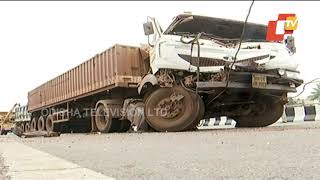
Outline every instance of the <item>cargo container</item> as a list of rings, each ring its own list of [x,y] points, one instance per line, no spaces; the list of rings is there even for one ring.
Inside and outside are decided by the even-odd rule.
[[[69,118],[71,107],[82,112],[83,114],[83,107],[78,107],[75,104],[79,103],[83,105],[87,104],[86,108],[95,108],[95,104],[91,104],[90,100],[94,101],[94,99],[104,97],[111,95],[120,96],[125,95],[137,96],[138,94],[136,90],[138,84],[142,78],[148,71],[148,61],[143,58],[148,58],[145,51],[138,47],[126,46],[117,44],[115,45],[72,69],[41,85],[28,93],[28,110],[32,115],[31,121],[24,126],[30,127],[26,131],[43,130],[48,129],[45,124],[48,117],[52,119],[51,131],[55,128],[53,123],[59,122],[60,123],[71,120]],[[56,108],[64,108],[64,110],[58,112]],[[110,93],[115,91],[115,93]]]
[[[79,131],[124,132],[134,126],[138,129],[164,131],[182,131],[195,129],[202,118],[208,118],[218,116],[228,116],[234,119],[239,127],[260,127],[267,126],[277,121],[282,114],[284,105],[287,101],[287,92],[296,92],[296,87],[300,86],[303,82],[299,77],[297,66],[291,58],[295,53],[294,38],[290,35],[282,42],[266,42],[266,25],[246,23],[238,21],[187,14],[183,14],[176,17],[164,32],[160,26],[154,18],[148,18],[148,22],[144,24],[144,31],[148,38],[148,45],[143,48],[120,45],[114,46],[29,92],[28,97],[28,110],[31,114],[31,121],[20,123],[24,127],[30,127],[27,131],[45,130],[49,131],[72,132]]]
[[[100,92],[112,89],[117,87],[130,88],[138,87],[137,86],[141,79],[147,72],[148,68],[145,64],[140,48],[120,45],[116,45],[112,47],[70,70],[45,83],[28,93],[28,109],[31,113],[40,109],[63,103],[64,102],[81,98]]]

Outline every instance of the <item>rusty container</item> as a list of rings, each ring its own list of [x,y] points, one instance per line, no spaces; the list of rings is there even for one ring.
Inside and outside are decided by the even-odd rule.
[[[28,111],[31,112],[39,110],[43,108],[49,107],[83,97],[117,87],[123,87],[132,88],[136,87],[141,80],[143,75],[147,73],[148,68],[145,62],[146,54],[143,50],[137,47],[119,45],[117,44],[90,59],[70,70],[47,82],[36,88],[28,93]]]

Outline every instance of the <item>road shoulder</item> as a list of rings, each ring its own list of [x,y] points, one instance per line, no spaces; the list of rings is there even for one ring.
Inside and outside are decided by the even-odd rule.
[[[3,159],[3,166],[0,165],[2,171],[6,173],[2,177],[9,177],[12,179],[24,179],[22,180],[30,179],[34,180],[39,179],[90,179],[114,179],[102,174],[86,168],[84,168],[78,165],[57,157],[30,147],[16,141],[8,141],[6,142],[0,142],[1,152]]]

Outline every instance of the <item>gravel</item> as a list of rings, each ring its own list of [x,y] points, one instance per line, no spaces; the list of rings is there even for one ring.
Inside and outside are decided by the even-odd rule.
[[[93,134],[67,134],[59,137],[45,138],[19,139],[22,143],[63,158],[79,165],[118,179],[320,179],[320,123],[306,123],[290,126],[275,126],[264,128],[207,130],[192,132],[166,133],[135,133]]]

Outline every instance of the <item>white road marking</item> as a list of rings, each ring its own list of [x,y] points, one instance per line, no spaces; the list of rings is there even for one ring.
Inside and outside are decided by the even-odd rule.
[[[50,180],[78,180],[82,179],[99,180],[104,180],[115,179],[89,169],[81,167],[78,165],[65,160],[44,152],[35,149],[17,142],[11,141],[13,142],[1,142],[0,144],[1,154],[4,159],[4,164],[8,167],[8,171],[7,176],[9,176],[13,179],[20,180],[45,180],[43,179]]]

